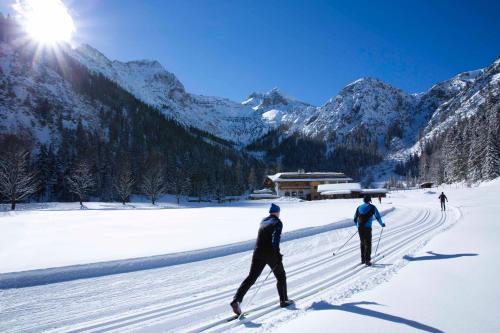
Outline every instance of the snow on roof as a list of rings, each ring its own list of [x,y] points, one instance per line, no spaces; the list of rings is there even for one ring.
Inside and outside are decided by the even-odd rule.
[[[361,189],[361,185],[358,183],[340,183],[338,184],[323,184],[318,186],[318,190],[322,195],[324,191],[325,192],[348,191],[349,194],[352,191],[358,191],[358,193]]]
[[[360,192],[363,194],[382,193],[387,193],[388,191],[388,190],[383,188],[379,188],[377,189],[364,189]]]
[[[381,188],[377,189],[361,189],[360,183],[344,183],[342,184],[326,184],[318,186],[318,191],[322,195],[336,195],[351,194],[354,192],[362,194],[372,194],[387,193],[389,190]]]
[[[268,199],[273,199],[278,198],[278,196],[273,194],[265,193],[252,193],[251,195],[250,193],[250,198]]]
[[[298,181],[307,181],[330,180],[336,180],[349,181],[353,179],[346,177],[345,173],[337,172],[281,172],[283,173],[278,173],[274,175],[270,175],[266,176],[272,181],[275,182]]]
[[[259,190],[255,190],[254,189],[253,194],[271,194],[274,192],[270,189],[261,189]]]
[[[352,193],[352,191],[350,190],[336,190],[334,191],[328,191],[322,192],[319,194],[324,195],[340,195],[347,194],[347,195]]]

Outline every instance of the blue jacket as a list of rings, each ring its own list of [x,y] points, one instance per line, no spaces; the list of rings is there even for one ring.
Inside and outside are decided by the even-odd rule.
[[[365,225],[366,228],[372,228],[373,217],[374,215],[380,225],[383,226],[383,222],[382,221],[381,216],[377,208],[373,205],[365,203],[361,204],[356,210],[356,212],[354,218],[354,223],[357,227],[358,225],[358,214],[364,214],[368,212],[371,206],[375,207],[374,208],[374,214],[371,216],[369,218]]]

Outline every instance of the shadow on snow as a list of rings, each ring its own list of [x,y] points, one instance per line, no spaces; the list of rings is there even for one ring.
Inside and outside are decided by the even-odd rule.
[[[478,256],[478,254],[476,253],[470,253],[448,254],[442,254],[436,253],[432,251],[428,251],[428,256],[413,257],[411,256],[405,255],[403,258],[409,261],[422,261],[433,260],[450,259],[463,257]]]
[[[314,302],[307,310],[335,310],[348,312],[370,317],[372,317],[392,322],[409,326],[413,328],[427,332],[438,333],[444,332],[440,330],[431,326],[426,325],[416,321],[393,315],[361,307],[363,305],[382,305],[375,302],[366,302],[368,301],[358,302],[346,303],[339,305],[334,305],[324,301],[319,302]]]

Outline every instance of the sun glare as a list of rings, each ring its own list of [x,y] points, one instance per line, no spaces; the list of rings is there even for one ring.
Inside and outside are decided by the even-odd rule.
[[[33,39],[42,44],[56,44],[60,42],[69,42],[75,30],[74,22],[62,0],[17,0],[14,7],[21,19],[26,30]]]

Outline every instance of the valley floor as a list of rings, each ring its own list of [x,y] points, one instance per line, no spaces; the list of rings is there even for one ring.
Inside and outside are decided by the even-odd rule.
[[[203,245],[223,246],[237,242],[252,242],[260,216],[268,203],[216,208],[221,210],[188,209],[183,216],[193,217],[178,222],[170,235],[166,226],[154,221],[152,229],[141,237],[140,227],[118,219],[112,221],[116,229],[124,233],[118,241],[101,225],[89,222],[94,230],[105,233],[113,246],[148,248],[144,239],[161,232],[165,242],[180,243],[178,237],[186,237],[210,215],[212,228],[203,229],[187,250],[198,249],[207,256],[170,264],[164,267],[42,285],[14,288],[6,283],[0,293],[0,331],[5,332],[203,332],[237,331],[246,332],[276,331],[281,332],[363,332],[414,331],[441,332],[499,331],[500,325],[496,315],[500,310],[500,285],[493,282],[500,265],[498,260],[500,227],[495,216],[500,185],[498,181],[475,188],[444,188],[451,204],[447,212],[440,212],[436,191],[413,191],[393,193],[383,204],[385,228],[379,249],[381,256],[374,259],[375,265],[369,269],[359,265],[359,242],[356,236],[336,257],[332,253],[355,230],[345,218],[350,218],[358,202],[354,200],[324,201],[316,203],[287,203],[282,205],[285,231],[292,231],[282,244],[290,297],[297,300],[297,305],[289,310],[278,309],[274,277],[270,277],[250,304],[256,285],[249,292],[242,305],[249,313],[245,319],[225,322],[231,315],[228,304],[239,284],[248,272],[252,251],[244,247],[219,253],[207,251]],[[16,229],[16,240],[6,240],[21,242],[23,238],[34,239],[29,230],[39,222],[53,232],[65,229],[64,235],[51,235],[52,239],[64,238],[70,227],[77,236],[88,212],[77,213],[77,221],[68,218],[68,226],[63,226],[62,217],[54,230],[42,219],[22,225],[22,216],[43,215],[42,211],[23,213],[0,217],[0,230],[4,231],[11,218],[25,227],[23,231]],[[18,254],[2,246],[2,256],[6,250],[11,258],[0,262],[9,264],[11,269],[0,275],[0,284],[14,274],[22,280],[24,273],[16,273],[16,258],[21,262],[33,248],[26,246],[26,252]],[[73,258],[71,247],[64,246],[58,258]],[[158,242],[153,236],[152,251],[163,251]],[[238,228],[229,228],[239,216],[244,223]],[[381,229],[376,225],[373,232],[375,246]],[[78,237],[88,242],[91,237],[84,233]],[[79,246],[75,246],[75,253],[86,253]],[[181,210],[161,210],[167,215]],[[45,259],[43,266],[50,267],[50,259]],[[227,214],[226,218],[219,220],[214,216]],[[44,231],[37,230],[34,235],[42,235]],[[266,268],[260,280],[270,271]],[[145,218],[141,223],[150,226]]]

